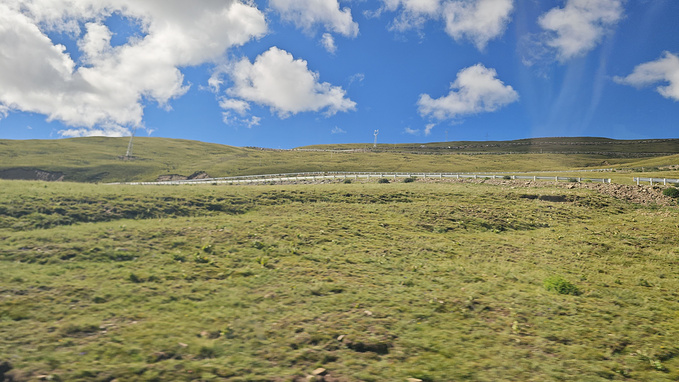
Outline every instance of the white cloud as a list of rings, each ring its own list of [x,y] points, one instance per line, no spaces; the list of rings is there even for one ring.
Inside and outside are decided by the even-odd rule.
[[[332,35],[328,33],[324,33],[321,39],[321,43],[324,47],[329,53],[333,54],[335,53],[337,49],[334,39]]]
[[[357,73],[349,77],[349,82],[348,86],[350,86],[355,83],[362,83],[365,78],[365,75],[362,73]]]
[[[293,22],[297,27],[306,31],[310,32],[316,24],[322,24],[327,31],[341,34],[347,37],[357,37],[359,30],[358,24],[354,22],[349,8],[340,9],[338,0],[270,0],[269,3],[271,7],[280,13],[282,19]]]
[[[510,21],[510,16],[513,10],[513,0],[382,0],[384,6],[372,14],[377,16],[386,11],[400,11],[391,24],[391,29],[402,32],[410,29],[421,30],[426,22],[430,20],[438,20],[442,19],[445,23],[445,32],[457,41],[468,40],[475,44],[479,50],[483,50],[489,41],[502,35]]]
[[[0,111],[14,111],[33,112],[46,115],[49,120],[58,120],[74,128],[61,131],[63,136],[106,135],[128,135],[130,127],[143,126],[144,100],[151,100],[166,108],[171,99],[181,96],[189,89],[179,68],[201,64],[219,59],[229,47],[242,44],[267,32],[265,17],[256,7],[235,0],[219,1],[203,0],[199,6],[179,0],[31,0],[13,0],[0,3],[0,52],[8,52],[0,62]],[[112,34],[104,22],[114,12],[139,24],[145,34],[113,48],[110,42]],[[54,44],[46,34],[52,31],[65,32],[75,39],[82,55],[77,64],[63,45]]]
[[[622,4],[623,0],[568,0],[564,8],[554,8],[539,17],[538,22],[541,27],[550,33],[546,41],[547,45],[555,49],[559,60],[564,61],[582,55],[591,50],[600,42],[607,30],[614,26],[622,19],[624,10]]]
[[[331,130],[331,134],[345,134],[348,133],[344,130],[336,126]]]
[[[503,34],[510,20],[510,16],[513,10],[513,0],[480,0],[473,2],[452,1],[444,3],[443,10],[443,14],[446,24],[446,32],[457,41],[467,39],[474,43],[479,50],[483,50],[489,41]]]
[[[631,74],[625,77],[615,77],[614,80],[619,83],[639,87],[646,86],[658,83],[669,83],[665,86],[658,86],[656,89],[663,97],[679,101],[679,57],[669,52],[664,52],[664,56],[654,61],[644,63],[636,66]]]
[[[413,129],[409,127],[406,127],[404,130],[405,133],[407,134],[414,135],[418,135],[420,134],[420,130],[418,129]]]
[[[219,102],[219,106],[223,109],[229,110],[233,110],[242,116],[245,115],[250,108],[250,104],[242,100],[236,99],[225,98],[221,98]]]
[[[233,98],[248,102],[252,102],[269,107],[282,118],[301,112],[325,110],[325,115],[334,115],[336,112],[354,110],[356,103],[345,97],[345,91],[340,87],[332,85],[326,82],[319,82],[319,74],[309,70],[306,61],[299,59],[294,59],[291,54],[276,47],[272,48],[258,56],[252,64],[246,57],[226,70],[233,81],[233,86],[227,90],[227,94]]]
[[[225,110],[227,111],[222,112],[222,120],[225,124],[230,125],[243,125],[249,128],[260,125],[261,118],[257,116],[252,116],[248,118],[244,115],[236,116],[229,110]]]
[[[451,84],[451,90],[448,95],[434,100],[427,94],[422,94],[417,102],[419,112],[423,117],[428,116],[439,120],[454,119],[462,115],[474,114],[482,112],[491,112],[518,100],[519,96],[513,88],[496,78],[497,74],[494,69],[488,69],[481,64],[477,64],[459,71],[455,82]]]
[[[129,129],[116,125],[106,125],[93,128],[74,128],[62,130],[58,132],[61,136],[66,137],[80,137],[99,136],[118,137],[129,136],[130,134]]]
[[[436,125],[437,124],[432,123],[425,125],[425,131],[424,129],[425,136],[426,136],[430,135],[431,131]]]
[[[391,29],[401,32],[412,29],[421,29],[428,20],[438,18],[441,10],[441,0],[383,0],[384,5],[382,10],[378,11],[381,13],[385,10],[390,12],[396,11],[400,8],[401,10],[397,17],[392,21]]]

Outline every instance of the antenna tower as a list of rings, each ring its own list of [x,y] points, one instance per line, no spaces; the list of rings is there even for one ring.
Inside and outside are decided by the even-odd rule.
[[[379,133],[379,130],[374,130],[374,146],[372,147],[376,148],[377,146],[377,137]]]

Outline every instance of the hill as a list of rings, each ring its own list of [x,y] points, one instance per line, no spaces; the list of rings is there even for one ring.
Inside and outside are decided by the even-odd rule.
[[[679,158],[667,155],[679,153],[679,140],[669,139],[624,141],[601,138],[547,138],[499,142],[445,142],[441,143],[380,145],[374,150],[365,144],[312,146],[289,150],[275,150],[250,147],[246,148],[178,139],[137,137],[134,141],[133,158],[127,160],[123,158],[127,148],[128,138],[89,137],[54,140],[0,140],[0,178],[58,180],[83,182],[152,181],[161,176],[183,175],[187,176],[201,171],[213,177],[300,172],[347,171],[447,172],[538,171],[560,171],[590,168],[661,166],[678,164]]]

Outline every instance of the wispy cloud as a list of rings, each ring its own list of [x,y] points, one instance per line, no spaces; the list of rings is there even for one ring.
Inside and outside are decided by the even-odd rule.
[[[330,33],[324,33],[321,38],[321,43],[326,50],[330,53],[332,54],[336,53],[337,48],[335,44],[335,41],[333,37]]]
[[[345,134],[348,133],[344,130],[336,126],[331,130],[331,134]]]
[[[412,135],[420,135],[420,130],[418,129],[412,129],[411,127],[407,127],[404,129],[404,133]]]

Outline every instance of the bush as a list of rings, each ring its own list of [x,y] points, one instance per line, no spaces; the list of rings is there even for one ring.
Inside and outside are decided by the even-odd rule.
[[[348,179],[344,179],[343,183],[345,184],[349,184],[352,183],[352,180],[347,178]]]
[[[510,180],[512,179],[511,176],[507,175],[503,176],[503,179],[506,180]]]
[[[409,177],[404,179],[404,183],[408,183],[415,182],[416,178],[414,177]]]
[[[670,187],[663,190],[663,195],[674,198],[679,198],[679,189],[678,189],[674,187]]]
[[[390,183],[389,179],[385,178],[380,178],[378,181],[378,183]]]
[[[580,295],[581,293],[575,285],[571,283],[559,276],[551,276],[544,281],[545,288],[549,291],[554,291],[560,294]]]

